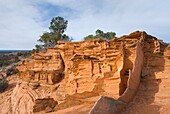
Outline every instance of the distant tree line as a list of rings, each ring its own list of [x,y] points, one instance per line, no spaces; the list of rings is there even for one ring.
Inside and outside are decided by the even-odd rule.
[[[19,62],[20,60],[18,56],[14,54],[8,54],[10,55],[6,54],[0,54],[0,67],[4,67],[9,65],[13,63]]]

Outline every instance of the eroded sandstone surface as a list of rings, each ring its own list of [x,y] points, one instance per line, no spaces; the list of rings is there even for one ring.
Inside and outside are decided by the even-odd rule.
[[[98,112],[95,114],[103,114],[102,110],[107,114],[114,112],[116,113],[129,114],[162,114],[169,113],[170,101],[170,46],[162,41],[144,32],[137,31],[129,35],[107,41],[98,39],[79,42],[67,42],[59,41],[54,48],[50,48],[45,52],[38,52],[34,51],[32,54],[32,58],[24,60],[18,67],[19,72],[18,76],[20,79],[17,83],[15,88],[9,93],[7,100],[0,103],[0,112],[3,114],[9,113],[23,114],[40,113],[40,114],[48,112],[59,114],[73,113],[71,114],[85,114],[95,112],[95,104],[100,103],[101,107],[97,107]],[[50,104],[49,101],[51,101],[52,105],[42,105],[42,104]],[[107,103],[112,101],[111,105]],[[43,106],[43,108],[39,107]],[[106,97],[99,97],[104,96]]]

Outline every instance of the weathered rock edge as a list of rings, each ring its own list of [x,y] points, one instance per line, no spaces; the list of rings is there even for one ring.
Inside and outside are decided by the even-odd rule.
[[[112,98],[102,96],[96,103],[92,109],[89,113],[90,114],[120,114],[123,109],[126,105],[132,101],[136,94],[140,83],[142,67],[143,65],[143,58],[144,58],[143,54],[142,43],[142,39],[141,39],[137,42],[136,55],[136,56],[133,69],[129,75],[128,83],[126,91],[116,100]]]

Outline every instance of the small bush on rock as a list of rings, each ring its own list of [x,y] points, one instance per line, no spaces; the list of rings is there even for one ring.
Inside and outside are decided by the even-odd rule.
[[[6,77],[5,79],[4,77],[0,79],[0,93],[4,92],[5,90],[8,86],[8,80],[7,82]]]

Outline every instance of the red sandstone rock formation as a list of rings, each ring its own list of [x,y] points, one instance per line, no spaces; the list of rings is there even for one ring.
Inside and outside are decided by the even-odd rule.
[[[90,114],[120,114],[123,109],[127,103],[131,102],[135,96],[137,92],[140,82],[141,75],[141,71],[143,66],[143,54],[142,43],[143,42],[139,41],[137,43],[136,53],[136,57],[133,68],[132,73],[130,69],[129,73],[129,77],[126,90],[125,91],[118,99],[117,101],[113,99],[105,97],[101,97],[97,102],[90,112]],[[122,69],[123,70],[123,67],[126,67],[124,66],[123,65]],[[122,71],[120,71],[120,72],[124,72]]]
[[[123,36],[109,41],[98,40],[100,39],[78,42],[60,42],[53,48],[48,49],[46,53],[34,52],[32,54],[32,58],[24,60],[18,67],[20,72],[19,77],[21,80],[10,94],[8,99],[0,104],[0,111],[2,114],[9,113],[16,113],[20,114],[33,113],[33,111],[42,113],[53,111],[53,113],[70,113],[87,114],[100,96],[104,96],[97,102],[91,113],[108,113],[137,114],[150,114],[159,112],[158,110],[163,113],[168,111],[168,107],[170,105],[166,100],[170,101],[169,96],[170,95],[169,91],[170,71],[169,72],[170,62],[169,46],[160,40],[143,32],[135,32],[127,36]],[[40,101],[37,99],[45,99],[41,101],[43,103],[53,102],[53,105],[45,105],[41,108]],[[139,40],[142,40],[142,49]],[[97,104],[102,104],[103,108]],[[121,110],[123,106],[126,110]],[[154,104],[157,106],[150,107]]]

